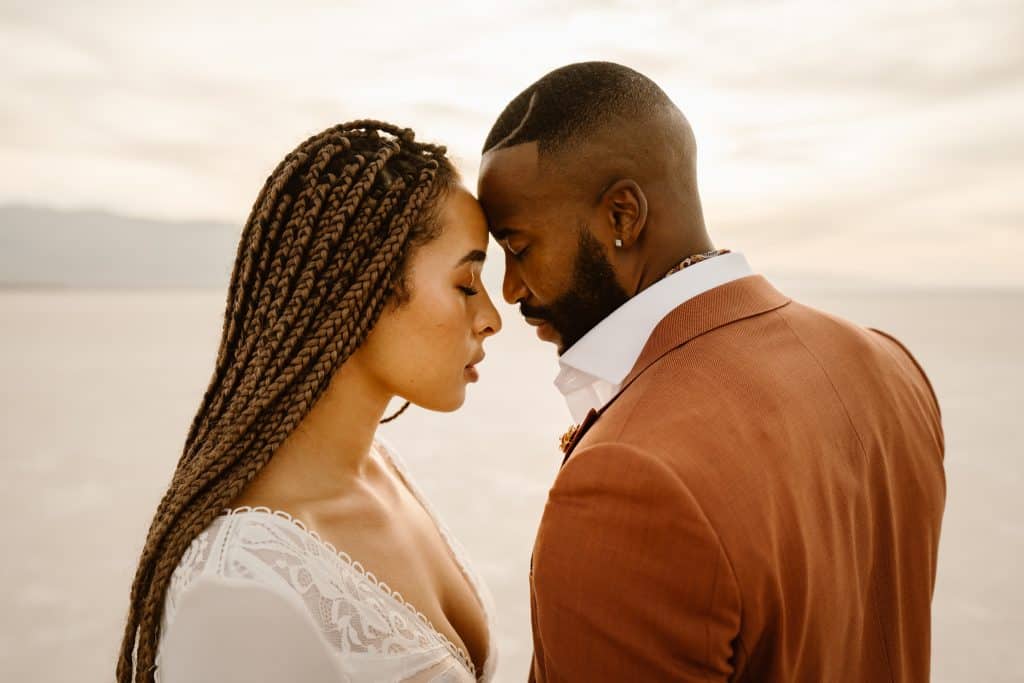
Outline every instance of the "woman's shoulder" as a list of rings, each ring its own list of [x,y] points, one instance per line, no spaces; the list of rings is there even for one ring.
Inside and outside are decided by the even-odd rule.
[[[284,526],[275,521],[277,515],[268,509],[248,508],[237,508],[224,511],[193,539],[173,571],[165,600],[165,621],[173,618],[182,599],[189,592],[204,584],[216,585],[235,580],[248,583],[270,585],[278,582],[265,580],[272,576],[267,570],[273,561],[268,552],[275,545],[278,553],[290,548],[294,554],[302,549],[284,533]],[[253,552],[259,546],[265,546],[267,551]],[[277,538],[274,542],[269,542],[272,536]]]
[[[336,570],[338,564],[346,564],[344,554],[337,551],[304,524],[287,512],[260,506],[242,506],[222,511],[191,543],[179,562],[172,578],[171,587],[184,588],[199,578],[248,580],[283,587],[290,575],[288,569],[306,565],[328,563]]]

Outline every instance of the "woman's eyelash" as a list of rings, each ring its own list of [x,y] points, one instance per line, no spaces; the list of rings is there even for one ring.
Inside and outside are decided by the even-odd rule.
[[[473,296],[478,294],[480,291],[472,287],[460,286],[457,288],[462,291],[465,295],[469,296]]]

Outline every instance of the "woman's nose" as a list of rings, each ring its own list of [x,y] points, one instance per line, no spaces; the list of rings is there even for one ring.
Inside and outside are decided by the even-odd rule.
[[[485,291],[486,305],[482,313],[480,334],[485,337],[491,336],[498,333],[502,327],[502,320],[500,315],[493,303],[489,295]]]

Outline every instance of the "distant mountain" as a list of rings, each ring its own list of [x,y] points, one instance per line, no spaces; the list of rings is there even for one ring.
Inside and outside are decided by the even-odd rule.
[[[0,287],[110,287],[114,288],[227,287],[241,226],[212,222],[177,222],[135,218],[101,211],[68,211],[29,206],[10,205],[0,207]]]
[[[66,287],[71,288],[203,288],[226,289],[242,226],[210,221],[175,222],[131,217],[103,211],[72,211],[21,205],[0,206],[0,288]],[[882,277],[868,279],[828,272],[826,263],[819,269],[798,270],[775,267],[762,253],[751,261],[756,271],[763,273],[784,290],[791,289],[804,291],[912,288],[916,285]],[[484,271],[485,284],[494,296],[500,296],[503,272],[501,252],[492,241],[492,262]]]

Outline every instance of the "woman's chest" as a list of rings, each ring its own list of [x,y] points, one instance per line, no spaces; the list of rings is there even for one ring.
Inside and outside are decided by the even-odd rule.
[[[365,515],[361,523],[350,518],[341,523],[320,526],[320,535],[355,559],[382,584],[386,592],[395,593],[408,609],[420,613],[438,633],[468,655],[479,670],[487,657],[489,638],[487,617],[477,591],[464,571],[460,562],[432,518],[414,496],[408,494],[389,501],[374,513]]]

